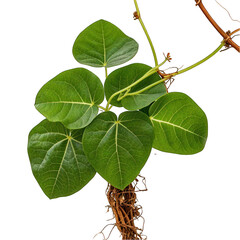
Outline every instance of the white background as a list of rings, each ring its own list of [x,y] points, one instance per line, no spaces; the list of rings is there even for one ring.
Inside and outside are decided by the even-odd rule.
[[[44,118],[34,108],[35,96],[42,85],[62,71],[80,66],[74,59],[71,53],[72,45],[78,34],[91,23],[102,18],[113,23],[139,42],[140,48],[138,54],[131,62],[140,62],[150,65],[154,64],[148,43],[138,22],[132,19],[134,5],[132,0],[95,0],[83,1],[43,0],[39,1],[27,0],[0,1],[0,13],[1,34],[0,41],[0,85],[1,134],[0,187],[0,239],[7,240],[24,239],[33,240],[90,240],[107,224],[106,220],[112,217],[105,212],[107,203],[105,193],[107,183],[98,175],[81,191],[69,197],[49,200],[43,193],[32,175],[27,153],[27,139],[29,131]],[[240,115],[239,72],[240,54],[232,49],[221,53],[199,67],[176,78],[170,90],[183,92],[191,96],[207,114],[209,122],[209,137],[205,150],[197,155],[189,156],[182,156],[154,151],[141,173],[146,177],[149,191],[139,194],[139,201],[143,206],[146,223],[144,232],[150,240],[240,240],[240,234]],[[164,68],[171,66],[188,66],[205,57],[219,45],[222,39],[196,6],[193,1],[170,0],[166,1],[152,0],[139,0],[142,16],[151,36],[158,54],[159,62],[163,60],[163,53],[171,52],[173,59],[172,64],[167,64]],[[234,30],[240,26],[238,22],[232,22],[226,12],[213,0],[205,1],[207,8],[224,30]],[[239,8],[239,0],[220,1],[228,8],[234,18],[240,19]],[[87,67],[104,80],[104,70]],[[111,239],[119,239],[119,233],[115,230]],[[95,240],[101,240],[102,236],[97,236]],[[240,45],[240,38],[234,38]]]

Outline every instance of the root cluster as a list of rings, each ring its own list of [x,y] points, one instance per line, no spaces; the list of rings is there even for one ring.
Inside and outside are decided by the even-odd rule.
[[[147,191],[145,182],[145,178],[140,176],[144,185],[144,189],[140,190],[137,186],[139,180],[137,179],[123,190],[120,190],[110,185],[109,184],[106,193],[109,203],[108,209],[112,209],[112,210],[116,223],[107,225],[101,232],[105,239],[109,239],[111,233],[115,227],[117,227],[122,236],[122,240],[142,240],[146,239],[143,234],[144,223],[144,219],[142,216],[142,207],[136,203],[138,202],[136,192],[143,191]],[[108,238],[105,238],[103,231],[109,225],[113,226]],[[142,218],[143,224],[141,228],[140,228],[135,225],[135,221],[140,218]]]

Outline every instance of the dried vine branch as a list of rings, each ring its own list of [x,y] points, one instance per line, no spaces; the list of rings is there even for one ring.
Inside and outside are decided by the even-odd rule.
[[[210,22],[219,33],[223,37],[225,41],[227,46],[230,46],[234,48],[239,52],[240,52],[240,46],[239,46],[233,41],[231,37],[233,33],[229,32],[231,31],[225,32],[223,30],[216,22],[211,16],[205,7],[202,2],[202,0],[195,0],[197,6],[199,6],[199,7]],[[236,32],[235,30],[234,32]]]

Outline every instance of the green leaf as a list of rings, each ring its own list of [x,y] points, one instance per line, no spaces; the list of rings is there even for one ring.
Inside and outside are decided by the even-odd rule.
[[[36,98],[35,105],[36,109],[46,117],[49,121],[56,122],[61,122],[69,129],[78,129],[83,128],[89,124],[95,118],[98,113],[98,104],[102,103],[104,97],[104,93],[102,84],[98,77],[91,72],[86,69],[82,68],[78,68],[70,70],[61,73],[48,82],[42,87],[38,93]]]
[[[105,112],[98,115],[90,125],[86,129],[83,136],[83,145],[84,151],[87,156],[89,161],[98,173],[113,186],[122,190],[135,179],[146,162],[150,154],[154,137],[153,127],[148,117],[143,113],[135,111],[136,112],[125,112],[120,114],[119,118],[112,112]]]
[[[151,103],[151,104],[141,109],[138,110],[142,112],[149,116],[149,110],[151,106],[153,103]]]
[[[93,178],[96,173],[88,161],[83,151],[82,144],[82,139],[83,129],[79,130],[73,130],[71,131],[67,129],[60,123],[55,123],[44,120],[32,129],[29,135],[28,146],[28,152],[33,173],[44,193],[51,199],[70,195],[78,191],[82,188]]]
[[[73,48],[73,54],[75,58],[79,63],[95,67],[111,67],[119,65],[124,63],[133,58],[136,54],[138,50],[138,43],[134,40],[124,34],[121,30],[111,23],[104,20],[99,20],[91,25],[81,32],[75,41]]]
[[[186,95],[182,93],[173,92],[163,96],[152,105],[149,110],[150,118],[152,122],[154,127],[155,137],[153,147],[161,151],[179,154],[194,154],[202,151],[205,145],[207,139],[208,131],[208,125],[207,118],[205,114],[202,110],[191,98]]]
[[[152,68],[144,64],[136,63],[137,64],[132,64],[118,69],[112,72],[107,78],[104,87],[105,92],[107,100],[115,93],[127,87],[139,79],[147,72]],[[119,107],[123,107],[129,110],[137,110],[145,107],[161,96],[166,93],[166,89],[163,82],[137,95],[124,97],[121,101],[117,101],[119,94],[111,100],[111,105]],[[149,85],[158,81],[161,79],[157,73],[151,75],[135,86],[130,89],[129,93],[138,91],[148,86]]]

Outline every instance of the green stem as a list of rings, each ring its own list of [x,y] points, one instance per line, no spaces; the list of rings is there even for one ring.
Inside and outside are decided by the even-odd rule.
[[[133,96],[141,93],[163,82],[164,82],[174,76],[181,74],[194,68],[195,67],[196,67],[203,63],[212,57],[222,49],[222,48],[225,44],[224,40],[219,46],[219,47],[206,57],[200,61],[182,70],[172,74],[167,75],[167,76],[160,80],[140,90],[136,92],[129,93],[125,96],[123,97],[129,96]]]
[[[129,90],[131,88],[139,83],[146,78],[156,72],[154,70],[154,72],[152,71],[153,69],[149,70],[148,72],[135,82],[128,86],[122,89],[117,92],[114,93],[109,99],[106,106],[106,111],[110,110],[109,109],[109,106],[113,98],[118,95],[124,92]]]
[[[157,56],[155,50],[154,46],[153,45],[152,41],[149,34],[148,33],[148,32],[143,22],[141,17],[140,16],[139,21],[144,31],[150,45],[153,55],[155,63],[155,66],[159,65],[158,64]]]
[[[225,41],[223,41],[215,51],[214,51],[206,57],[200,61],[182,70],[181,70],[174,74],[174,76],[177,75],[181,74],[190,70],[194,68],[203,63],[212,57],[221,50],[224,45],[225,45]]]
[[[147,38],[151,48],[153,55],[155,63],[155,66],[159,65],[158,64],[157,56],[155,50],[154,46],[153,45],[152,41],[148,32],[145,26],[141,17],[139,7],[137,1],[138,0],[134,0],[135,5],[137,13],[137,14],[139,17],[138,19],[142,27]]]
[[[158,68],[165,64],[169,60],[166,57],[164,61],[155,67],[156,70],[158,70]],[[156,68],[157,68],[157,69]]]
[[[135,8],[136,6],[137,15],[140,16],[140,11],[138,5],[137,0],[134,0]]]
[[[104,66],[105,72],[105,78],[107,78],[108,76],[107,66]],[[101,106],[99,105],[98,107],[106,112],[107,110],[108,112],[108,109]],[[112,106],[109,108],[109,110],[110,110]],[[107,79],[105,79],[105,80],[106,80]]]
[[[104,69],[105,67],[105,76],[107,79],[108,76],[107,67],[105,65]]]
[[[165,77],[167,78],[164,78],[146,87],[136,92],[134,92],[130,93],[123,97],[129,96],[132,96],[137,95],[155,86],[159,84],[164,82],[169,79],[169,77]]]
[[[98,109],[99,108],[105,111],[106,111],[106,108],[102,107],[103,106],[98,105]]]
[[[122,95],[120,95],[117,100],[118,101],[120,101],[130,92],[131,88],[130,88],[125,92],[126,93],[121,96]]]
[[[167,61],[167,57],[163,62],[159,64],[155,67],[151,69],[147,72],[140,78],[136,81],[134,82],[130,85],[122,89],[117,92],[114,93],[109,99],[106,106],[106,111],[109,111],[109,106],[113,98],[118,95],[126,91],[129,92],[131,89],[133,87],[145,79],[158,71],[159,67],[160,67]],[[121,99],[127,95],[125,94],[119,99]]]

